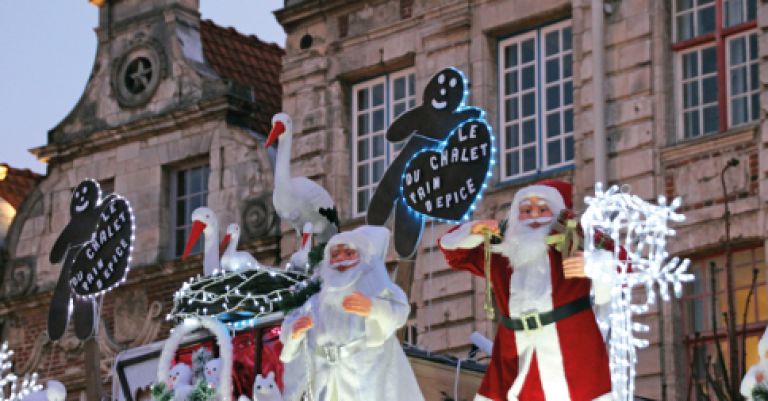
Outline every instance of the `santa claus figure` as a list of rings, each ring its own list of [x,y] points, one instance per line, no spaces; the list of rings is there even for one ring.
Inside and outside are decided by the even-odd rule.
[[[611,384],[607,352],[592,309],[593,303],[605,303],[610,299],[610,288],[602,287],[585,276],[583,256],[579,253],[566,258],[551,241],[555,223],[572,208],[570,183],[554,180],[545,180],[517,191],[512,203],[507,226],[501,243],[491,246],[489,275],[495,297],[499,322],[489,367],[474,401],[586,401],[610,399]],[[496,221],[465,222],[440,238],[439,245],[452,269],[464,270],[485,277],[484,232],[499,232]]]
[[[286,363],[284,377],[285,386],[284,397],[285,401],[296,401],[309,391],[317,401],[401,400],[424,401],[413,373],[394,332],[405,324],[410,310],[408,300],[403,291],[390,280],[383,261],[389,241],[389,231],[384,227],[364,226],[352,231],[334,235],[326,245],[324,259],[317,270],[322,282],[321,291],[313,296],[300,308],[291,313],[283,322],[280,339],[284,345],[280,359]]]

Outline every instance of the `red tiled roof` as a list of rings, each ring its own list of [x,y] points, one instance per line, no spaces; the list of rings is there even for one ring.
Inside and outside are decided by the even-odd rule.
[[[11,167],[6,164],[0,164],[0,165],[8,168],[6,177],[0,181],[0,197],[6,201],[17,210],[27,195],[43,177],[40,175],[28,169],[18,169]]]
[[[282,109],[282,90],[279,78],[282,66],[283,49],[276,44],[263,42],[254,35],[244,35],[232,28],[224,28],[208,20],[202,20],[200,26],[201,37],[204,55],[207,61],[218,74],[225,78],[253,88],[254,97],[259,108],[257,116],[257,129],[266,134],[270,130],[272,116]]]

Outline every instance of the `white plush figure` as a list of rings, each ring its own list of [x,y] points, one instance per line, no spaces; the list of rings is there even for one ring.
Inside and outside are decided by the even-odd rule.
[[[752,400],[752,392],[756,384],[768,385],[768,368],[768,364],[762,362],[750,367],[741,383],[740,392],[747,400]]]
[[[768,362],[768,328],[766,328],[766,331],[761,338],[758,343],[759,360],[762,362]]]
[[[283,401],[281,393],[275,381],[275,377],[274,372],[270,371],[266,377],[266,378],[259,374],[254,381],[253,392],[253,401]]]
[[[221,368],[221,359],[217,358],[211,360],[207,362],[205,366],[204,373],[205,379],[209,386],[213,388],[217,388],[219,383]]]
[[[58,381],[54,380],[47,381],[47,388],[46,392],[48,401],[65,401],[67,393],[64,384]]]
[[[170,390],[173,390],[174,395],[173,400],[176,401],[183,401],[187,400],[188,396],[193,390],[193,383],[192,385],[193,374],[192,369],[186,364],[182,363],[178,363],[171,369],[169,373],[167,385]]]
[[[47,389],[33,392],[24,397],[21,401],[64,401],[66,397],[66,389],[64,385],[60,382],[55,380],[50,380],[47,384]]]
[[[755,386],[759,384],[768,387],[768,327],[758,343],[759,361],[755,365],[751,366],[745,375],[741,383],[740,392],[747,400],[752,400],[752,393]]]
[[[66,390],[65,386],[60,382],[55,380],[51,380],[47,382],[47,389],[33,392],[28,395],[21,400],[23,401],[64,401],[66,397]]]

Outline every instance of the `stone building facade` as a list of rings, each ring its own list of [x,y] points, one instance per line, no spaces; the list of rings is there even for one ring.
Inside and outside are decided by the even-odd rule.
[[[473,217],[503,219],[515,190],[543,178],[560,178],[574,183],[577,208],[583,208],[583,197],[593,191],[595,176],[595,126],[603,123],[607,134],[607,181],[626,185],[645,199],[682,196],[687,220],[677,227],[677,235],[669,244],[673,254],[691,258],[697,281],[686,288],[685,298],[653,310],[642,318],[651,325],[650,346],[641,352],[638,370],[637,394],[656,400],[693,400],[705,356],[713,354],[713,343],[723,340],[721,322],[718,337],[711,335],[711,262],[715,265],[717,308],[724,310],[724,201],[729,200],[734,256],[735,294],[739,325],[746,315],[747,363],[755,361],[755,345],[768,320],[768,304],[765,271],[768,187],[768,122],[763,111],[766,105],[768,4],[754,1],[666,1],[628,0],[604,2],[604,71],[605,121],[596,122],[593,80],[596,66],[590,0],[395,0],[343,1],[287,0],[276,16],[288,34],[282,75],[283,109],[293,116],[295,136],[293,163],[299,174],[318,179],[336,199],[344,227],[362,224],[368,199],[396,150],[384,142],[385,127],[403,110],[419,103],[426,83],[438,70],[452,65],[464,71],[471,82],[468,104],[483,107],[496,135],[499,156],[491,183]],[[492,338],[495,326],[483,314],[484,281],[448,269],[434,243],[448,226],[429,222],[414,264],[399,262],[398,281],[408,289],[414,308],[407,340],[427,349],[464,356],[470,348],[469,335],[476,330]],[[755,269],[756,289],[748,311],[742,314]],[[722,195],[721,173],[731,158],[740,163],[724,172],[727,195]]]
[[[15,371],[20,374],[36,371],[44,378],[56,378],[67,384],[70,399],[85,399],[84,345],[68,332],[63,339],[51,343],[46,334],[48,305],[62,266],[49,263],[48,252],[69,220],[71,192],[83,178],[98,179],[103,191],[120,193],[132,204],[137,230],[128,282],[104,297],[100,304],[102,321],[97,338],[101,353],[101,376],[108,390],[113,359],[119,351],[166,338],[171,327],[165,319],[180,283],[202,271],[199,255],[181,263],[179,259],[190,226],[189,215],[196,206],[206,205],[216,212],[224,228],[229,222],[239,222],[245,235],[240,247],[251,250],[265,263],[273,263],[279,251],[275,236],[279,234],[279,223],[271,204],[273,159],[263,147],[273,114],[279,111],[281,92],[278,80],[283,50],[275,44],[269,44],[200,18],[198,0],[118,0],[103,2],[99,12],[97,50],[91,75],[82,96],[65,119],[49,131],[47,144],[31,151],[48,164],[47,174],[18,208],[6,241],[10,259],[3,269],[0,314],[3,337],[15,351]]]

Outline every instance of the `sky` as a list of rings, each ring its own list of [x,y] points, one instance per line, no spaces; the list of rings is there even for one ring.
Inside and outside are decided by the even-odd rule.
[[[19,168],[29,168],[39,173],[45,173],[45,164],[39,162],[27,150],[46,144],[48,130],[54,127],[72,110],[82,94],[92,67],[96,51],[96,36],[94,30],[98,23],[98,9],[86,0],[0,0],[0,162]],[[282,7],[284,0],[200,0],[201,16],[224,26],[232,26],[242,33],[255,35],[263,40],[284,46],[285,34],[271,11]]]

